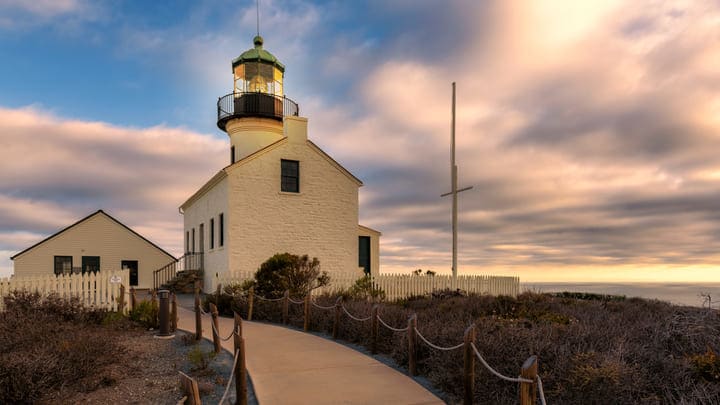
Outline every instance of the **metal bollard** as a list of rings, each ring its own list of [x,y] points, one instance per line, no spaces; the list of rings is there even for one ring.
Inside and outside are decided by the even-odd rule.
[[[160,328],[158,336],[170,336],[170,312],[169,303],[170,305],[169,294],[170,292],[167,290],[158,290],[159,300],[159,328]]]

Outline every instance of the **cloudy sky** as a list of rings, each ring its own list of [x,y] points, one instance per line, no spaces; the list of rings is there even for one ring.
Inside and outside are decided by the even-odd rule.
[[[361,223],[382,231],[381,271],[405,271],[420,268],[449,273],[451,261],[450,200],[439,196],[448,190],[451,82],[457,82],[457,149],[460,186],[475,186],[460,195],[459,271],[519,275],[523,281],[673,280],[678,281],[720,281],[720,9],[719,1],[573,1],[426,1],[422,0],[342,1],[262,0],[260,10],[265,47],[286,63],[286,94],[300,104],[301,114],[309,118],[309,137],[365,182],[360,194]],[[232,91],[231,59],[251,47],[256,28],[254,0],[172,1],[0,0],[0,274],[12,271],[11,255],[100,208],[175,254],[182,250],[182,219],[176,208],[227,162],[228,137],[216,127],[216,98]]]

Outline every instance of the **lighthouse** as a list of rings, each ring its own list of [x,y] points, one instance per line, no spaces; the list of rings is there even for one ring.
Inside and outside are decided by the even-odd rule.
[[[221,279],[235,279],[238,274],[251,275],[271,256],[285,252],[319,258],[322,269],[338,279],[379,272],[379,232],[358,224],[358,190],[364,183],[308,138],[308,118],[302,117],[297,103],[286,96],[284,91],[285,67],[275,56],[264,48],[264,39],[258,35],[253,40],[253,46],[232,60],[232,91],[217,99],[217,127],[228,135],[230,156],[227,166],[222,168],[179,207],[183,216],[185,252],[193,257],[202,256],[204,290],[215,289]]]

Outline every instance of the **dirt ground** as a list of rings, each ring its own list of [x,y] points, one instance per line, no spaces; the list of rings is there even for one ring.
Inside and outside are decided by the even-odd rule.
[[[199,343],[194,342],[191,335],[179,330],[173,339],[159,339],[155,337],[157,331],[147,331],[134,329],[115,332],[120,334],[125,353],[117,362],[94,373],[84,385],[97,388],[89,392],[74,392],[64,388],[47,394],[39,403],[47,404],[177,404],[183,397],[179,384],[179,370],[198,380],[203,403],[214,404],[218,403],[222,396],[233,364],[233,357],[227,352],[223,351],[216,356],[212,356],[212,343],[204,339]],[[232,384],[229,393],[230,403],[235,403],[234,384]],[[207,360],[207,366],[203,367],[203,360]]]

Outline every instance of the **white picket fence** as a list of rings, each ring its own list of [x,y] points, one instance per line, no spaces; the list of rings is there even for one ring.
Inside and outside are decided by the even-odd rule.
[[[76,297],[87,307],[102,308],[117,312],[118,306],[118,299],[120,295],[120,284],[126,286],[125,308],[127,311],[129,292],[127,288],[129,284],[128,271],[124,271],[118,271],[65,275],[56,276],[52,274],[43,276],[25,277],[13,277],[0,279],[0,311],[4,310],[4,297],[17,290],[23,290],[31,292],[38,292],[44,295],[55,293],[62,298]],[[113,276],[120,277],[120,283],[111,283]]]
[[[381,274],[373,277],[373,283],[384,291],[388,300],[393,300],[416,295],[425,295],[437,291],[448,289],[454,291],[458,289],[468,293],[480,294],[517,296],[520,291],[520,284],[519,277],[515,277],[484,275],[459,275],[455,281],[451,275],[433,275],[435,276],[400,274]],[[330,285],[316,290],[313,294],[331,293],[348,288],[353,285],[358,278],[362,277],[362,272],[347,272],[345,273],[330,273]],[[242,271],[233,271],[220,274],[215,284],[219,283],[225,285],[242,282],[254,278],[254,272]]]

